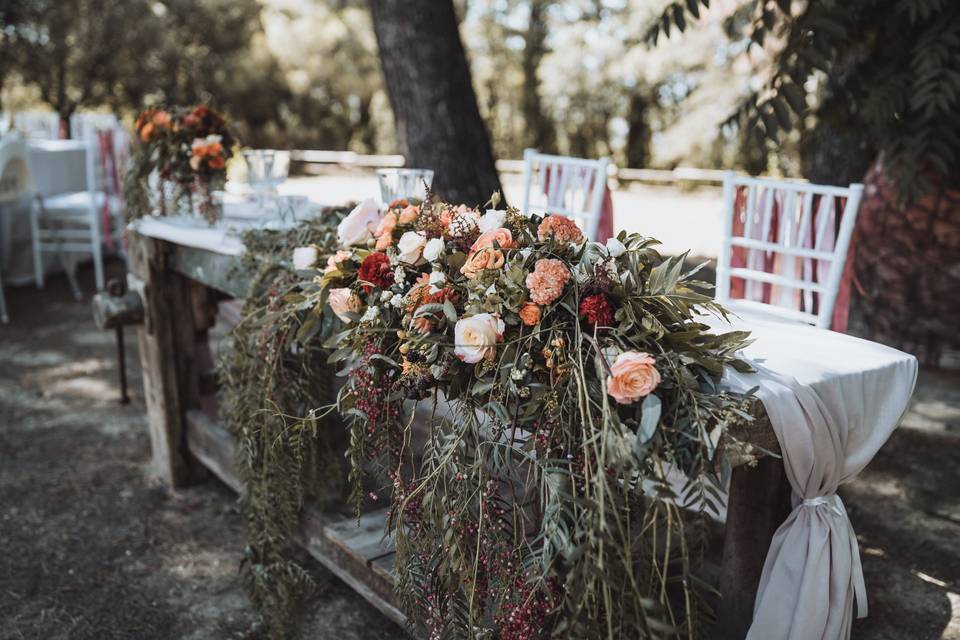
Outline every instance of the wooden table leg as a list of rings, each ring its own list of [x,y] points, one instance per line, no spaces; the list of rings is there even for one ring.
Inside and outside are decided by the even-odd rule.
[[[755,599],[766,554],[774,533],[791,512],[790,487],[780,458],[763,457],[755,467],[741,466],[734,469],[731,477],[720,579],[721,601],[715,637],[721,640],[739,640],[745,637],[751,623]]]
[[[185,440],[185,414],[188,409],[199,406],[201,399],[199,381],[203,367],[209,367],[209,353],[206,341],[207,329],[212,321],[204,287],[167,268],[167,246],[164,242],[132,232],[129,237],[132,270],[144,283],[145,322],[138,330],[138,337],[154,469],[163,481],[175,488],[189,483],[199,465],[191,462]]]

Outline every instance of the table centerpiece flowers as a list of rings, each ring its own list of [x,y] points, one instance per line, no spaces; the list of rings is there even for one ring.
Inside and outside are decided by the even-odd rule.
[[[336,404],[349,426],[352,498],[358,509],[365,503],[389,505],[388,532],[395,538],[400,592],[411,620],[428,628],[433,637],[473,637],[482,632],[499,638],[582,637],[649,637],[671,631],[693,636],[706,607],[697,570],[698,538],[679,506],[696,502],[702,511],[718,510],[723,479],[716,447],[725,428],[748,418],[748,397],[723,391],[719,383],[725,367],[750,368],[735,356],[749,338],[742,331],[714,335],[696,317],[708,313],[725,315],[681,257],[663,258],[655,240],[622,232],[604,245],[588,242],[574,222],[561,216],[524,216],[493,198],[483,211],[428,199],[422,202],[398,200],[381,211],[371,202],[361,204],[341,222],[341,249],[317,270],[306,300],[318,316],[333,312],[344,328],[326,342],[348,377]],[[412,427],[414,414],[426,416],[429,429],[421,434]],[[681,492],[669,480],[676,472],[688,480]]]

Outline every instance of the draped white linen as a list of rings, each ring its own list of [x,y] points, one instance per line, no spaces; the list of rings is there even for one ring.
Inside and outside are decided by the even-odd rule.
[[[748,640],[832,640],[849,638],[855,598],[860,618],[868,612],[857,540],[837,491],[839,485],[850,480],[867,465],[895,428],[908,405],[916,381],[917,363],[914,357],[891,348],[838,333],[754,317],[735,320],[733,328],[751,330],[756,341],[746,349],[743,356],[752,361],[757,372],[745,375],[731,371],[724,375],[727,388],[744,391],[756,386],[782,450],[785,469],[794,494],[794,510],[775,534],[764,565]],[[731,326],[711,321],[716,331],[727,330]]]

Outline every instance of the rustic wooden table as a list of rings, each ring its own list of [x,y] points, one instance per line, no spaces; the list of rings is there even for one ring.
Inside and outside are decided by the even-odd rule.
[[[128,239],[133,275],[142,285],[139,292],[145,312],[138,333],[153,463],[157,474],[171,487],[183,487],[210,471],[238,493],[243,487],[235,465],[235,441],[218,419],[216,392],[208,334],[215,321],[219,302],[231,298],[244,299],[250,285],[237,256],[182,245],[141,234],[131,228]],[[750,624],[757,587],[771,536],[790,512],[790,491],[780,458],[762,455],[762,450],[777,452],[776,439],[757,402],[759,419],[738,437],[757,446],[760,454],[744,465],[750,457],[734,456],[719,583],[721,601],[716,638],[742,638]],[[389,540],[383,540],[385,510],[367,514],[359,520],[309,506],[304,513],[301,540],[307,551],[395,622],[406,623],[394,592],[393,551]]]

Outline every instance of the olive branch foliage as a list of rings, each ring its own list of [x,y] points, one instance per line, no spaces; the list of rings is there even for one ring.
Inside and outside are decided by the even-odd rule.
[[[297,301],[300,281],[289,260],[294,247],[314,245],[323,253],[334,250],[336,242],[335,226],[349,209],[326,209],[320,218],[306,221],[289,231],[253,230],[243,233],[246,251],[240,268],[252,278],[240,321],[231,331],[218,363],[223,412],[227,427],[238,441],[238,465],[244,488],[241,503],[248,525],[248,543],[243,564],[243,576],[253,600],[268,623],[272,638],[288,637],[301,602],[314,590],[310,574],[295,561],[295,538],[305,500],[321,504],[338,499],[342,487],[341,426],[335,415],[323,415],[314,409],[332,401],[331,380],[324,365],[327,354],[302,333],[304,316],[315,317]],[[310,331],[321,337],[333,324],[311,323]]]
[[[329,358],[374,380],[359,388],[348,381],[337,402],[351,430],[351,493],[358,509],[366,496],[360,481],[371,473],[392,493],[387,532],[395,540],[398,590],[411,623],[428,628],[433,638],[537,638],[702,637],[710,618],[708,583],[701,575],[706,514],[719,510],[723,481],[716,445],[726,428],[750,422],[751,397],[723,392],[718,383],[724,367],[750,368],[734,354],[748,342],[744,333],[712,334],[697,316],[708,313],[726,316],[679,257],[664,259],[656,250],[656,240],[620,233],[626,252],[616,260],[614,277],[603,275],[611,263],[603,248],[587,242],[579,248],[536,238],[538,216],[528,219],[511,210],[507,224],[529,253],[516,252],[501,271],[489,269],[470,281],[458,275],[465,256],[456,252],[432,267],[446,272],[446,281],[466,303],[426,305],[415,314],[431,314],[437,326],[422,335],[405,331],[404,311],[382,304],[372,319],[355,321],[329,341],[339,348]],[[662,380],[654,395],[631,405],[617,405],[605,390],[611,352],[640,351],[655,354]],[[514,314],[527,296],[522,277],[544,256],[563,260],[575,274],[565,292],[535,327],[522,325]],[[451,357],[454,325],[459,318],[500,309],[508,326],[494,360],[468,364]],[[618,304],[613,327],[589,327],[577,316],[580,303],[600,278]],[[371,388],[382,389],[381,401],[406,410],[382,413],[374,425],[360,406]],[[380,290],[367,294],[354,275],[352,286],[376,306]],[[352,279],[339,271],[326,278],[343,285]],[[391,446],[371,448],[368,439],[386,437]],[[682,491],[675,490],[676,475],[688,478]],[[693,515],[681,507],[693,505],[700,511]]]
[[[852,115],[851,121],[863,128],[863,137],[875,143],[888,175],[898,183],[905,200],[912,200],[936,186],[931,174],[945,178],[952,185],[960,184],[960,12],[953,0],[745,0],[739,8],[751,17],[746,35],[754,46],[771,48],[774,54],[772,71],[763,88],[751,92],[726,122],[759,128],[774,142],[810,113],[810,105],[815,103],[814,86],[807,82],[821,74],[844,73],[844,80],[830,85],[839,94],[830,103],[830,108],[846,108]],[[670,2],[646,31],[646,41],[652,45],[675,30],[682,32],[710,6],[709,0],[678,0]]]

